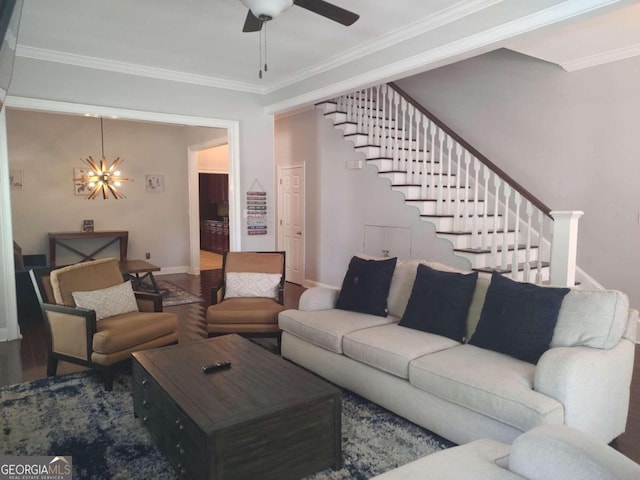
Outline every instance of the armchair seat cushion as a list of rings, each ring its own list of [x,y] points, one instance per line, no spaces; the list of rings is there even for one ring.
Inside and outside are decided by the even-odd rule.
[[[274,299],[259,297],[253,297],[251,298],[232,298],[226,299],[220,303],[208,307],[206,316],[208,324],[277,324],[278,314],[286,308]]]
[[[97,322],[97,331],[93,337],[93,352],[106,355],[128,349],[133,349],[151,340],[175,333],[177,329],[177,317],[174,313],[160,312],[133,312],[110,317]]]

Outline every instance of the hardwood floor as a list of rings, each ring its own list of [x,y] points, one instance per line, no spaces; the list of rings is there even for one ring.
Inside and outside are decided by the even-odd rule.
[[[0,343],[0,386],[30,381],[45,377],[46,363],[44,330],[40,319],[27,319],[20,324],[23,340]],[[200,276],[181,274],[166,275],[161,277],[170,281],[203,298],[205,302],[165,308],[176,313],[180,319],[179,338],[180,343],[201,339],[203,334],[204,313],[210,302],[210,288],[219,281],[220,270],[203,270]],[[640,463],[640,346],[636,346],[636,356],[631,389],[631,399],[626,432],[616,439],[613,446],[636,462]],[[299,298],[304,289],[298,285],[287,283],[285,287],[285,307],[290,308],[297,308]],[[84,368],[60,361],[58,372],[60,374],[83,370]]]

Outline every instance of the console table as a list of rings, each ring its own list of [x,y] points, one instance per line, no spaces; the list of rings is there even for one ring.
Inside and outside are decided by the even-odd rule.
[[[127,260],[128,235],[128,231],[95,231],[93,232],[48,232],[49,242],[49,261],[51,266],[56,266],[56,251],[57,247],[63,247],[77,254],[82,258],[80,262],[94,260],[94,256],[119,240],[120,254],[120,261]],[[90,253],[85,253],[67,244],[62,240],[85,240],[95,238],[106,238],[111,239],[94,251]]]

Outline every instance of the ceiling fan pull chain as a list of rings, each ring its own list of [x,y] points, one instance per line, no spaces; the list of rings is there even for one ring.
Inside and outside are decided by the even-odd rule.
[[[265,59],[264,68],[265,74],[268,70],[267,63],[267,23],[269,22],[265,22],[264,25],[264,41]]]
[[[262,79],[262,37],[260,31],[259,34],[259,78]]]

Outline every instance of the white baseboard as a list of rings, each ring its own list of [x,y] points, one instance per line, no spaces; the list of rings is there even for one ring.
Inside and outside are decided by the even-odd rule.
[[[175,267],[162,267],[161,271],[155,272],[154,271],[154,276],[160,276],[168,274],[185,273],[189,273],[190,269],[188,266],[179,266]]]

